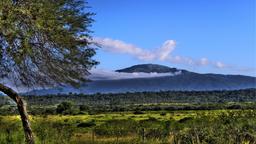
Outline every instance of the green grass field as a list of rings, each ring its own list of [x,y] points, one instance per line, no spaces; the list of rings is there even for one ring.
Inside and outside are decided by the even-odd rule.
[[[256,143],[256,110],[211,110],[209,111],[150,111],[138,113],[130,112],[108,113],[104,113],[92,115],[85,114],[83,115],[51,115],[31,116],[32,127],[36,136],[36,140],[38,144],[92,144],[134,144],[138,143],[161,144],[169,143],[180,144],[199,144],[218,143],[222,144],[247,143]],[[12,116],[0,116],[0,143],[5,144],[24,143],[24,138],[21,124],[19,120],[19,116],[14,115]]]

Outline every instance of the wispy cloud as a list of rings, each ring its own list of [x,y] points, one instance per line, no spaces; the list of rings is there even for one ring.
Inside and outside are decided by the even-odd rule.
[[[215,62],[214,65],[218,68],[223,68],[227,67],[227,65],[223,63],[218,61],[219,62]]]
[[[101,46],[104,51],[106,51],[116,53],[127,54],[132,56],[140,60],[147,61],[163,61],[172,63],[189,65],[194,66],[208,66],[219,69],[222,69],[239,70],[233,66],[228,65],[223,62],[219,61],[214,61],[207,59],[209,58],[204,57],[197,59],[195,59],[188,57],[178,55],[174,55],[172,54],[175,49],[176,45],[176,41],[174,40],[168,40],[163,43],[161,47],[151,50],[145,49],[137,46],[133,44],[130,44],[120,40],[116,40],[109,38],[103,38],[97,37],[93,39],[93,41]]]
[[[162,61],[166,60],[174,49],[176,45],[176,42],[173,40],[167,40],[160,48],[150,51],[136,46],[132,44],[126,43],[122,41],[118,40],[114,40],[109,38],[94,38],[94,42],[95,42],[101,45],[103,50],[116,53],[128,54],[133,56],[141,60],[148,61],[158,60],[162,60]]]

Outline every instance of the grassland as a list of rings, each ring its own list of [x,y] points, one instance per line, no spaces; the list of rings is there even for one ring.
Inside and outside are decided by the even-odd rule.
[[[92,95],[74,94],[39,96],[23,96],[27,102],[32,126],[36,139],[36,144],[256,144],[256,89],[245,89],[247,90],[223,91],[192,91],[186,92],[180,91],[125,93],[121,94],[96,94]],[[22,126],[18,114],[16,106],[9,97],[0,97],[0,144],[24,144],[24,138]]]
[[[34,132],[36,136],[37,143],[42,144],[96,144],[110,144],[114,143],[119,144],[138,144],[142,143],[149,144],[182,143],[186,144],[189,143],[193,144],[198,143],[202,144],[215,143],[225,144],[244,143],[256,143],[256,110],[213,110],[209,111],[203,110],[187,110],[185,111],[149,111],[141,113],[127,112],[120,112],[104,113],[91,115],[87,114],[79,115],[39,115],[31,116],[31,119]],[[24,141],[21,124],[17,115],[13,115],[11,116],[0,116],[0,143],[22,144]]]

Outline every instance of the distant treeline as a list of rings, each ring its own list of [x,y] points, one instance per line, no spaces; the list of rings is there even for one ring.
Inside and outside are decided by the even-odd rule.
[[[100,93],[92,95],[78,94],[60,94],[56,95],[36,96],[22,96],[28,104],[28,109],[31,114],[80,114],[87,113],[91,114],[109,112],[113,112],[132,111],[136,114],[140,114],[146,111],[158,111],[193,110],[205,110],[228,109],[256,109],[256,89],[246,89],[242,90],[222,91],[172,91],[150,92],[123,93],[115,94],[100,94]],[[0,97],[0,115],[13,114],[17,113],[16,107],[8,97]]]
[[[101,94],[99,93],[91,95],[81,94],[71,94],[73,93],[65,94],[52,95],[40,96],[24,96],[24,99],[31,105],[52,105],[60,103],[64,101],[71,101],[78,105],[86,105],[90,106],[101,105],[121,105],[140,104],[163,103],[182,103],[199,104],[216,103],[239,102],[256,102],[256,89],[246,89],[242,90],[234,90],[212,91],[171,91],[149,92],[122,93],[112,94]]]

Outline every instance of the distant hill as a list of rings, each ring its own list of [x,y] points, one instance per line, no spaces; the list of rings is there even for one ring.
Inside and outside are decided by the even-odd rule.
[[[27,93],[32,94],[40,95],[49,94],[66,93],[70,92],[77,93],[116,93],[131,92],[154,91],[161,91],[174,90],[189,91],[193,90],[197,91],[216,90],[233,90],[251,88],[256,88],[256,77],[245,76],[241,75],[234,75],[212,74],[201,74],[175,68],[171,68],[164,66],[152,64],[144,64],[142,65],[136,65],[125,69],[117,70],[117,72],[124,73],[132,73],[136,72],[151,73],[174,73],[174,75],[157,77],[141,78],[120,79],[110,80],[112,79],[104,80],[95,80],[84,85],[77,89],[75,88],[69,87],[55,88],[43,90],[38,90]]]
[[[176,68],[171,68],[166,66],[155,64],[139,64],[141,65],[136,65],[126,68],[118,70],[115,71],[117,72],[132,73],[137,72],[152,73],[156,72],[154,73],[175,73],[181,71],[181,70],[180,70]],[[185,70],[182,70],[182,72],[183,71]]]

